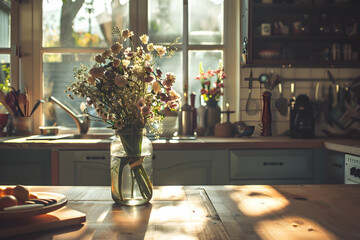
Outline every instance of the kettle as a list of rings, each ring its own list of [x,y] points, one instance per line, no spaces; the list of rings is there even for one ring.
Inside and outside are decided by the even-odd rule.
[[[303,94],[301,94],[296,98],[292,108],[290,108],[290,115],[292,116],[290,120],[290,136],[294,138],[313,138],[314,136],[314,120],[312,108],[309,97]]]

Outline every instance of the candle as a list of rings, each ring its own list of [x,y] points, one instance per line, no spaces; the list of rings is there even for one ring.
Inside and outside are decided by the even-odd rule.
[[[230,111],[230,108],[229,103],[226,103],[226,110],[229,111]]]

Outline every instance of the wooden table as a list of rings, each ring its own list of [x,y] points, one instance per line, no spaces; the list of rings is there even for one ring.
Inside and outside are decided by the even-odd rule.
[[[86,222],[82,225],[20,236],[14,239],[168,239],[267,239],[322,239],[360,239],[360,185],[296,185],[268,186],[246,185],[244,186],[177,186],[155,187],[154,196],[150,204],[135,207],[121,206],[113,204],[109,187],[57,187],[49,186],[29,187],[32,192],[54,192],[64,194],[69,200],[67,207],[86,213]]]

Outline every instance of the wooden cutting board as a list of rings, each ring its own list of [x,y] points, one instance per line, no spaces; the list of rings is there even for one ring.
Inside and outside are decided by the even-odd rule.
[[[20,235],[34,232],[52,229],[74,225],[80,224],[86,221],[86,215],[78,211],[65,207],[49,213],[27,218],[23,218],[7,219],[0,220],[0,238],[4,238],[12,236]]]

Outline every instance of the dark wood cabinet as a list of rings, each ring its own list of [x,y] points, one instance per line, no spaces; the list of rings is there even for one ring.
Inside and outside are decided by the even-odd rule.
[[[247,0],[242,2],[242,51],[243,55],[242,60],[242,66],[247,67],[263,67],[267,66],[282,67],[360,67],[360,33],[359,29],[360,19],[360,1],[311,0],[305,1],[273,1],[273,3],[263,3],[260,1]]]

